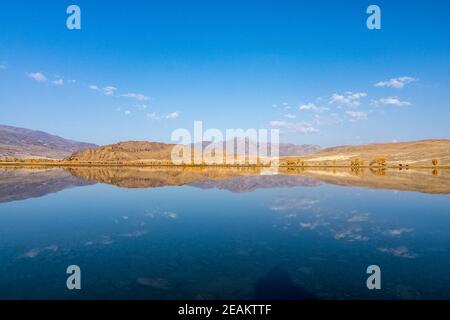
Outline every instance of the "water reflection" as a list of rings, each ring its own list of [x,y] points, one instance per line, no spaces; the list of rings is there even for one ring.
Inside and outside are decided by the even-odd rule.
[[[267,175],[263,173],[265,169],[257,168],[224,168],[186,167],[182,168],[170,167],[88,167],[46,168],[18,168],[2,167],[0,171],[0,202],[5,202],[42,196],[72,187],[103,183],[110,184],[124,188],[157,188],[167,186],[178,186],[189,185],[204,189],[221,189],[236,192],[249,192],[264,188],[297,187],[295,186],[313,187],[325,183],[346,186],[351,186],[445,194],[450,193],[450,170],[422,169],[396,170],[368,170],[351,168],[347,169],[325,168],[279,168],[275,174]]]
[[[377,298],[381,299],[426,298],[449,298],[450,240],[449,173],[442,169],[437,177],[429,170],[385,170],[382,176],[367,169],[357,172],[341,169],[320,170],[311,168],[302,170],[280,169],[277,175],[255,169],[181,168],[76,168],[35,170],[25,169],[0,171],[0,251],[0,298],[171,299],[278,299]],[[83,271],[83,291],[76,293],[65,290],[65,268],[71,264],[79,264]],[[365,269],[371,264],[381,265],[382,273],[382,291],[367,291]]]

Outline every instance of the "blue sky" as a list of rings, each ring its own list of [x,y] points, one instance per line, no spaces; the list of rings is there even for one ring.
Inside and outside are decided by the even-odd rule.
[[[282,142],[318,144],[324,146],[389,141],[401,141],[431,138],[450,138],[450,18],[450,2],[446,1],[254,1],[38,1],[5,0],[0,3],[0,123],[42,130],[68,138],[102,144],[128,140],[170,141],[170,133],[177,128],[193,129],[193,120],[202,120],[205,128],[280,128]],[[366,7],[371,4],[380,5],[382,15],[382,30],[368,30],[366,26]],[[81,7],[82,30],[70,31],[66,28],[66,9],[72,3]]]

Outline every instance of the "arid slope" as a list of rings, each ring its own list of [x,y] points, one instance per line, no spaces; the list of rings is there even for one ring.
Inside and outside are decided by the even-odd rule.
[[[432,159],[438,159],[441,166],[450,166],[450,140],[443,139],[441,140],[425,140],[410,142],[382,143],[362,145],[333,147],[324,149],[316,153],[301,158],[306,164],[333,165],[350,165],[351,161],[355,159],[362,159],[367,166],[372,160],[376,158],[385,158],[387,165],[393,165],[404,164],[422,166],[432,166]]]

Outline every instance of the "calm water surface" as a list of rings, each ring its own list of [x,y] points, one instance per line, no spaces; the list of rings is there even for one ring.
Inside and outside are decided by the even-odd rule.
[[[232,178],[218,184],[203,180],[177,186],[163,186],[151,188],[125,188],[75,177],[66,172],[53,176],[33,171],[17,174],[9,172],[0,185],[0,299],[140,298],[151,299],[225,299],[288,298],[351,299],[356,298],[411,299],[450,298],[450,195],[332,185],[311,178],[274,176],[262,181],[258,177]],[[80,265],[82,272],[82,291],[66,290],[66,267],[73,264]],[[380,265],[382,273],[382,290],[369,291],[366,287],[366,267],[372,264]]]

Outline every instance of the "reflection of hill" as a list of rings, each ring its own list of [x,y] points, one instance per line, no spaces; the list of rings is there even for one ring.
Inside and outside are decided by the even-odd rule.
[[[31,170],[27,169],[11,170],[0,170],[0,202],[7,202],[43,196],[50,193],[54,193],[62,190],[68,188],[93,184],[93,182],[87,182],[80,178],[72,176],[67,172],[61,169]]]
[[[228,190],[234,192],[249,192],[264,188],[278,188],[285,187],[308,186],[308,187],[317,186],[321,183],[316,179],[304,176],[273,175],[269,176],[264,176],[258,175],[260,176],[235,177],[225,180],[216,181],[212,180],[206,180],[190,184],[203,189],[208,189],[215,188]]]
[[[298,169],[290,168],[285,171],[291,174],[299,174],[311,177],[330,184],[334,184],[344,186],[369,187],[370,188],[413,191],[426,193],[445,194],[450,194],[450,169],[418,169],[400,170],[396,169],[378,170],[371,170],[367,168],[356,170],[347,169],[319,168]]]
[[[262,188],[269,188],[303,186],[315,186],[323,182],[337,185],[413,191],[429,193],[450,193],[450,170],[443,169],[439,170],[417,169],[402,170],[392,169],[377,171],[365,168],[354,171],[347,169],[310,168],[306,169],[296,168],[280,168],[279,175],[261,175],[261,168],[255,168],[178,167],[77,167],[68,169],[73,175],[87,179],[128,188],[146,188],[168,186],[190,185],[205,189],[214,188],[223,189],[235,192],[247,192]]]
[[[329,168],[279,168],[279,175],[261,175],[267,173],[266,169],[256,168],[184,167],[110,167],[70,167],[63,169],[51,169],[41,170],[21,169],[0,171],[0,202],[10,201],[37,197],[71,187],[92,184],[97,182],[115,185],[124,188],[156,188],[166,186],[174,186],[189,185],[204,189],[216,188],[236,192],[249,192],[263,188],[273,188],[303,186],[316,186],[323,182],[336,185],[412,191],[428,193],[445,194],[450,194],[450,170],[442,169],[418,169],[400,170],[396,169],[378,170],[371,170],[367,168],[357,170]]]
[[[93,180],[104,183],[112,184],[120,187],[129,188],[149,188],[167,186],[177,186],[189,184],[204,180],[222,180],[237,176],[253,176],[259,174],[259,169],[247,168],[223,168],[201,167],[196,168],[188,167],[74,167],[66,169],[73,175],[89,180]]]
[[[73,175],[87,179],[115,185],[127,188],[147,188],[169,186],[190,185],[205,189],[214,188],[225,189],[234,192],[246,192],[253,191],[260,188],[268,188],[302,186],[314,186],[319,184],[315,179],[302,176],[286,176],[280,175],[260,176],[261,171],[257,168],[217,168],[205,167],[201,168],[177,167],[166,167],[160,168],[138,167],[77,167],[68,169]]]

